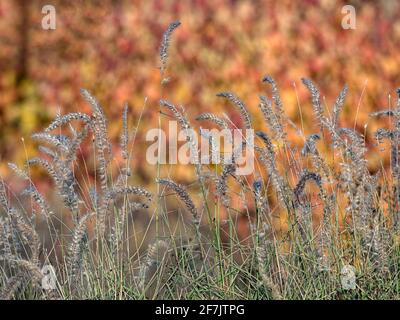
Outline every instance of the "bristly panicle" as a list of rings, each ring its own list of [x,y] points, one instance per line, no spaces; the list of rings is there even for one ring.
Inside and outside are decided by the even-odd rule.
[[[201,184],[204,178],[202,172],[202,167],[200,161],[200,156],[197,141],[193,135],[194,133],[191,126],[189,121],[183,112],[179,111],[176,106],[169,102],[161,99],[160,102],[160,106],[165,107],[171,111],[173,115],[177,120],[184,131],[186,135],[186,139],[189,143],[190,150],[191,162],[195,164],[196,174]]]
[[[262,195],[262,181],[260,180],[255,180],[253,183],[253,192],[257,208],[258,216],[262,217],[269,213],[270,211],[268,200],[267,196]]]
[[[316,171],[320,173],[324,179],[324,181],[332,182],[331,179],[331,171],[328,165],[325,160],[320,154],[316,146],[316,142],[320,140],[321,138],[320,134],[313,134],[307,137],[304,145],[301,151],[301,156],[306,157],[307,155],[311,155],[312,162],[314,167]]]
[[[378,117],[376,118],[383,117],[394,117],[395,113],[393,110],[380,110],[382,111],[378,111],[370,113],[369,114],[370,117]]]
[[[59,153],[45,146],[39,145],[38,148],[39,151],[48,156],[52,159],[57,170],[59,170],[60,173],[61,171],[61,163],[63,162],[61,158]]]
[[[14,249],[14,247],[19,247],[19,243],[14,243],[15,235],[13,231],[11,220],[9,216],[3,217],[5,216],[0,216],[0,257],[2,257],[2,259],[7,259],[13,256],[13,251],[18,251],[19,248]],[[0,200],[3,202],[1,191],[0,192]],[[3,204],[0,206],[5,210],[6,206],[5,208]]]
[[[295,197],[295,203],[299,203],[301,197],[303,193],[306,183],[306,182],[310,181],[314,181],[321,190],[322,186],[322,182],[321,177],[318,173],[311,172],[306,169],[302,171],[302,172],[299,180],[295,187],[293,192]]]
[[[218,97],[222,97],[228,99],[232,104],[238,108],[246,129],[252,129],[251,117],[245,104],[234,94],[230,92],[222,92],[217,94]]]
[[[168,266],[172,260],[170,258],[172,249],[170,247],[169,243],[163,240],[157,240],[156,242],[150,245],[148,249],[146,258],[144,262],[141,266],[139,272],[139,281],[138,285],[140,289],[148,299],[155,299],[162,289],[168,279],[167,280],[168,272]]]
[[[313,232],[312,213],[312,202],[305,199],[304,192],[305,186],[308,181],[312,181],[318,186],[319,190],[319,196],[325,203],[326,199],[326,195],[324,190],[322,186],[322,180],[320,175],[316,173],[308,171],[306,168],[301,173],[298,181],[293,191],[293,202],[294,206],[297,210],[295,218],[298,225],[298,229],[305,246],[306,251],[314,252],[313,246],[314,246],[313,242],[310,238],[310,234]],[[318,247],[316,252],[319,258],[323,258],[323,254],[321,250],[320,251]],[[321,230],[323,232],[325,228],[324,221]],[[324,218],[330,213],[328,212],[324,212]],[[327,207],[326,204],[324,209]]]
[[[52,164],[48,160],[36,157],[28,160],[28,165],[38,164],[45,168],[47,172],[53,180],[56,186],[57,190],[59,194],[62,198],[65,204],[71,211],[75,215],[77,214],[78,208],[79,197],[75,190],[75,179],[71,170],[66,170],[62,172],[58,172]]]
[[[319,123],[320,128],[321,132],[326,124],[326,119],[324,116],[324,112],[323,108],[321,104],[320,95],[320,93],[318,89],[311,80],[305,78],[301,78],[303,83],[311,93],[312,103],[314,113]]]
[[[73,112],[62,116],[58,115],[57,116],[48,126],[44,131],[44,132],[48,133],[51,131],[70,123],[71,122],[75,120],[81,121],[85,124],[87,124],[91,125],[92,119],[87,114],[79,112]]]
[[[152,194],[144,188],[136,186],[131,186],[120,183],[118,182],[108,188],[106,194],[103,195],[103,201],[99,204],[97,204],[98,200],[96,195],[94,193],[94,198],[92,202],[97,209],[98,219],[98,226],[100,234],[104,235],[106,224],[105,226],[106,217],[110,210],[110,206],[111,202],[122,196],[134,195],[146,198],[146,202],[135,202],[133,203],[129,202],[129,204],[134,205],[138,209],[147,209],[152,198]]]
[[[339,94],[336,100],[333,108],[332,117],[332,125],[334,129],[337,129],[338,126],[339,116],[344,104],[345,98],[346,97],[348,92],[348,88],[347,84],[345,84],[342,90]]]
[[[109,190],[107,197],[110,200],[114,199],[119,196],[129,195],[129,194],[133,195],[142,196],[146,198],[147,202],[150,202],[152,199],[152,194],[144,188],[135,186],[120,186],[116,185]],[[143,205],[144,209],[145,207],[146,209],[147,205],[145,202]]]
[[[18,289],[22,284],[24,281],[24,276],[22,272],[19,272],[17,275],[10,277],[5,285],[0,292],[0,300],[11,300]]]
[[[274,79],[270,76],[266,76],[263,78],[263,82],[269,83],[271,86],[272,94],[272,98],[274,102],[275,107],[275,111],[274,112],[277,119],[278,125],[282,128],[282,132],[284,132],[285,126],[285,119],[287,119],[285,115],[285,113],[279,91],[278,87]],[[282,133],[282,138],[286,140],[286,133]]]
[[[46,169],[47,173],[48,173],[55,183],[57,187],[62,188],[62,179],[56,171],[54,167],[48,160],[37,157],[35,157],[28,160],[27,163],[28,167],[36,164],[41,166]]]
[[[100,198],[99,213],[99,220],[98,229],[100,234],[103,234],[105,229],[104,222],[105,224],[105,214],[104,210],[106,206],[106,196],[108,189],[107,166],[110,159],[111,151],[111,144],[108,139],[107,128],[107,120],[104,113],[103,109],[99,102],[85,89],[81,89],[81,93],[82,95],[90,105],[92,107],[93,115],[92,113],[93,121],[93,130],[96,150],[98,161],[98,166],[97,168],[100,181],[100,186],[102,193],[102,197]],[[109,158],[107,161],[106,155],[106,151],[108,151]]]
[[[340,144],[344,150],[346,155],[355,163],[360,166],[358,170],[362,170],[366,168],[366,159],[363,157],[366,151],[365,142],[363,136],[352,129],[348,128],[338,128],[337,132],[339,136],[343,135],[350,138],[351,142],[350,144],[345,140],[340,140]]]
[[[229,207],[230,199],[228,193],[228,189],[227,180],[231,175],[235,175],[236,167],[234,163],[232,163],[224,165],[221,175],[218,177],[216,187],[217,191],[217,195],[221,198],[222,202],[222,203],[225,207]]]
[[[16,164],[12,163],[8,163],[8,167],[19,177],[24,180],[30,180],[30,179],[27,172],[26,171],[19,168]]]
[[[160,100],[160,106],[164,107],[170,110],[179,123],[181,125],[182,129],[186,130],[191,128],[189,122],[184,114],[178,110],[176,106],[169,102],[165,100]]]
[[[31,135],[31,139],[42,141],[56,147],[63,152],[66,153],[68,152],[69,148],[70,141],[69,141],[68,137],[61,135],[52,135],[48,133],[36,133]]]
[[[175,182],[169,179],[157,179],[157,183],[158,183],[176,192],[177,195],[184,204],[192,216],[192,221],[196,228],[199,226],[200,221],[199,217],[198,212],[189,194],[182,185],[178,184]]]
[[[42,214],[48,219],[55,214],[52,210],[51,210],[43,196],[41,195],[35,187],[31,186],[21,191],[21,196],[27,195],[32,197],[32,198],[40,208]]]
[[[362,250],[366,255],[369,250],[368,246],[372,238],[370,225],[374,215],[376,203],[375,204],[376,193],[377,177],[370,174],[365,157],[366,148],[363,137],[352,129],[344,128],[340,128],[337,134],[346,136],[350,139],[350,143],[344,139],[339,142],[344,150],[349,161],[340,163],[341,167],[341,181],[340,185],[345,191],[346,196],[348,200],[347,212],[352,214],[354,225],[354,230],[356,230],[360,237],[362,245]]]
[[[378,144],[380,144],[382,143],[384,138],[386,139],[393,140],[395,136],[394,132],[391,130],[384,128],[379,128],[374,134],[375,139],[376,139]]]
[[[19,255],[27,253],[27,248],[30,248],[30,259],[32,264],[37,265],[39,262],[39,255],[41,247],[40,239],[33,225],[25,219],[24,215],[16,208],[12,206],[7,196],[5,183],[1,179],[0,184],[0,205],[6,213],[5,219],[0,219],[0,230],[1,234],[0,241],[0,245],[3,243],[3,248],[0,247],[0,252],[4,253],[0,256],[0,261],[4,260],[9,263],[13,263],[13,260],[18,259]]]
[[[163,36],[161,43],[160,50],[160,68],[161,74],[164,74],[166,68],[168,57],[168,51],[172,34],[175,29],[181,25],[180,21],[176,21],[171,23],[170,23],[168,27],[164,33]]]
[[[269,136],[265,133],[261,131],[257,131],[256,134],[257,136],[261,138],[263,142],[266,146],[268,152],[273,156],[274,156],[275,152],[274,153],[274,148],[271,140]]]
[[[272,107],[272,103],[269,99],[264,96],[260,96],[260,102],[259,106],[261,110],[265,120],[274,136],[277,140],[280,140],[285,141],[286,137],[286,134],[280,118],[277,113],[273,111]]]
[[[39,262],[39,256],[41,248],[41,244],[39,236],[33,225],[29,222],[26,221],[26,219],[20,211],[14,208],[13,207],[9,214],[13,222],[16,229],[22,237],[25,243],[31,250],[31,254],[30,259],[36,266]]]
[[[378,272],[384,277],[388,275],[389,269],[389,258],[388,254],[392,245],[391,239],[390,232],[384,222],[380,220],[380,214],[377,212],[371,221],[372,225],[367,239],[363,239],[366,243],[366,248],[368,251],[368,255],[373,264],[374,269]]]
[[[308,136],[301,152],[301,154],[303,157],[307,155],[308,154],[315,154],[318,152],[316,146],[316,142],[320,140],[321,138],[320,134],[313,134]]]
[[[122,116],[122,132],[120,138],[120,145],[122,152],[121,151],[123,159],[127,160],[128,158],[128,152],[127,148],[128,144],[128,137],[129,139],[128,132],[128,105],[127,102],[124,106],[124,108]]]
[[[400,139],[400,88],[396,90],[398,97],[396,107],[394,110],[389,109],[371,113],[370,112],[369,116],[374,117],[380,117],[385,116],[394,118],[394,130],[389,130],[382,128],[378,129],[375,135],[378,144],[381,143],[383,138],[389,139],[391,146],[391,166],[392,172],[397,184],[400,185],[400,163],[399,159]]]
[[[262,247],[260,246],[256,248],[257,263],[258,271],[261,277],[262,283],[270,292],[271,296],[273,300],[282,300],[284,299],[280,291],[280,289],[271,276],[265,269],[265,257],[267,254],[266,250]]]
[[[219,126],[220,128],[225,129],[229,129],[229,127],[226,121],[223,119],[214,115],[215,114],[209,113],[203,113],[196,117],[196,120],[200,121],[207,120],[212,122]]]
[[[69,263],[69,268],[70,276],[73,281],[73,285],[75,286],[82,266],[82,258],[84,247],[87,241],[86,224],[89,218],[93,217],[95,213],[88,213],[79,219],[79,220],[73,231],[72,240],[69,247],[69,255],[68,259]]]
[[[34,261],[24,259],[16,258],[8,261],[16,268],[20,270],[22,270],[27,274],[25,278],[26,279],[27,278],[31,280],[32,285],[33,285],[35,290],[41,289],[40,287],[43,277],[43,276],[39,267],[38,264],[33,262]]]
[[[282,103],[278,87],[274,79],[270,76],[266,76],[263,78],[263,82],[266,82],[270,84],[272,89],[272,97],[274,101],[276,110],[276,112],[278,115],[278,117],[283,117],[284,113],[283,103]],[[283,118],[279,118],[280,122],[282,122]]]
[[[292,201],[293,197],[292,195],[292,191],[286,180],[282,178],[278,171],[276,164],[275,153],[273,145],[268,135],[261,131],[257,131],[256,135],[261,138],[264,143],[266,147],[262,148],[256,145],[254,146],[255,150],[259,153],[261,161],[266,168],[269,176],[276,191],[277,196],[282,205],[289,209],[293,209]]]
[[[65,161],[65,167],[70,168],[73,163],[76,159],[77,155],[77,152],[81,144],[84,140],[87,137],[90,126],[89,124],[86,124],[82,129],[74,138],[70,145],[69,151],[66,156]]]
[[[111,148],[107,133],[107,121],[102,107],[95,97],[90,94],[86,89],[81,89],[81,94],[90,105],[93,111],[93,131],[94,129],[96,147],[98,148],[99,153],[104,153],[106,149],[111,153]]]

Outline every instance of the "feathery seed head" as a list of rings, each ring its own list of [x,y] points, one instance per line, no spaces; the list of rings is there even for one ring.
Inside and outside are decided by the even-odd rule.
[[[262,181],[258,180],[257,180],[253,182],[253,187],[255,192],[258,193],[261,191],[262,185]]]
[[[165,71],[168,57],[168,51],[172,34],[175,29],[181,25],[182,24],[178,21],[173,21],[175,22],[170,23],[168,27],[164,33],[163,36],[160,48],[160,68],[162,75]]]
[[[302,194],[304,190],[307,181],[311,180],[315,182],[320,189],[322,186],[322,180],[320,175],[316,173],[308,171],[309,170],[305,169],[301,172],[300,178],[293,192],[295,197],[297,201],[295,202],[298,202],[300,197]]]
[[[317,141],[321,139],[321,136],[318,134],[313,134],[309,136],[308,136],[301,152],[302,157],[303,156],[305,156],[310,153],[314,155],[317,151],[315,144],[316,142]]]
[[[215,114],[209,113],[203,113],[201,114],[195,118],[195,119],[199,121],[206,120],[213,122],[223,129],[227,129],[229,128],[227,122],[223,119],[214,115]]]
[[[267,82],[271,84],[275,83],[274,79],[270,76],[269,75],[265,75],[267,76],[264,76],[262,80],[263,82]]]
[[[12,163],[8,163],[8,167],[19,177],[25,180],[30,180],[29,176],[28,176],[27,172],[19,168],[16,164]]]
[[[180,199],[185,205],[188,210],[192,215],[195,226],[198,226],[199,222],[199,218],[197,210],[190,196],[183,186],[169,179],[157,179],[156,182],[169,188],[176,192],[177,195]]]
[[[248,129],[252,129],[251,118],[246,106],[236,95],[230,92],[221,92],[216,94],[217,97],[222,97],[227,99],[234,105],[238,108],[242,119],[247,130]]]

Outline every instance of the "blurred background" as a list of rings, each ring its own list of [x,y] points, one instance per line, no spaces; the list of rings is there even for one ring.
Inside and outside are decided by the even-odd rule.
[[[110,127],[109,133],[117,150],[123,104],[128,101],[130,108],[129,120],[132,129],[141,117],[134,145],[133,165],[137,180],[143,184],[154,184],[154,167],[146,165],[144,154],[146,130],[157,127],[158,115],[158,100],[161,96],[159,66],[159,45],[163,32],[171,21],[180,20],[183,24],[174,32],[170,49],[167,76],[171,79],[161,95],[174,103],[184,105],[190,119],[203,112],[226,112],[236,124],[240,122],[236,110],[215,95],[219,91],[232,91],[245,101],[254,117],[257,128],[263,128],[258,106],[258,94],[266,94],[267,87],[260,81],[265,74],[273,76],[279,85],[286,112],[297,125],[301,126],[299,107],[301,107],[305,135],[316,131],[309,94],[301,83],[301,77],[311,78],[319,86],[327,108],[331,109],[336,97],[346,82],[349,86],[349,92],[341,118],[341,125],[367,132],[367,143],[378,124],[368,118],[368,112],[396,103],[395,90],[400,84],[399,74],[400,66],[400,2],[396,0],[354,1],[307,0],[255,1],[213,0],[173,1],[123,0],[79,1],[0,0],[0,176],[7,178],[10,173],[6,165],[9,160],[21,165],[27,157],[37,154],[29,135],[40,130],[59,112],[64,113],[75,111],[90,112],[90,108],[80,96],[79,89],[86,88],[101,102],[109,119]],[[346,4],[354,5],[356,12],[356,30],[342,29],[342,7]],[[52,4],[56,10],[56,30],[42,29],[42,6]],[[177,165],[173,170],[181,183],[189,181],[194,169]],[[82,149],[83,157],[90,157],[90,150]],[[298,136],[290,136],[294,142],[301,142]],[[45,189],[47,179],[39,180]]]

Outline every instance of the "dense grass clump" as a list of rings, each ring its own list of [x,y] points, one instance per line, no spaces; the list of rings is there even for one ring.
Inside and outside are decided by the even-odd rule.
[[[157,186],[156,194],[132,182],[135,174],[130,167],[132,150],[127,104],[123,109],[120,148],[123,161],[116,178],[109,166],[116,155],[107,134],[107,120],[101,104],[85,89],[80,92],[92,109],[92,114],[76,112],[58,116],[42,131],[31,136],[40,143],[39,150],[43,156],[28,159],[23,169],[10,162],[9,166],[27,185],[20,195],[13,195],[4,181],[0,182],[0,294],[2,299],[162,299],[399,299],[399,205],[400,171],[398,158],[400,130],[400,88],[396,108],[372,113],[372,117],[390,117],[395,122],[392,129],[379,129],[376,133],[377,144],[387,138],[391,156],[390,167],[371,174],[366,156],[367,148],[364,136],[352,128],[340,128],[340,112],[343,108],[349,87],[345,86],[334,103],[332,114],[327,114],[318,88],[310,79],[301,79],[311,95],[311,102],[319,131],[307,136],[285,114],[277,84],[271,76],[266,76],[262,81],[270,87],[271,98],[261,94],[259,105],[266,126],[255,134],[256,169],[251,175],[241,176],[236,174],[238,154],[229,155],[231,161],[217,165],[205,165],[198,161],[193,164],[196,179],[188,187],[161,175],[160,163],[153,181]],[[63,208],[53,207],[47,195],[42,195],[30,177],[31,166],[41,166],[51,178]],[[93,184],[80,182],[79,148],[91,142],[96,166],[96,180]],[[194,127],[183,109],[160,96],[160,116],[168,112],[185,131]],[[181,24],[174,21],[165,31],[160,49],[161,87],[167,86],[166,71],[169,45],[174,31]],[[155,218],[155,233],[148,239],[137,233],[132,225],[132,217],[142,211]],[[254,129],[252,118],[244,102],[232,92],[223,92],[216,95],[228,100],[238,111],[245,129]],[[226,130],[237,129],[227,116],[203,113],[195,120],[209,123]],[[171,196],[179,200],[178,223],[173,227],[168,218]],[[293,147],[288,138],[287,130],[294,130],[305,139],[301,150]],[[194,158],[199,160],[199,148],[189,133],[186,138]],[[50,265],[55,269],[50,272],[54,282],[52,286],[43,285],[49,274],[44,274],[42,267]],[[320,142],[330,147],[329,153],[318,150]],[[131,246],[133,237],[142,245]]]

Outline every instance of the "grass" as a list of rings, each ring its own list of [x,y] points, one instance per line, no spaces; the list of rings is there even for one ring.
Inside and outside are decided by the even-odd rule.
[[[386,116],[393,120],[393,129],[380,128],[375,134],[378,144],[385,138],[390,148],[391,166],[373,174],[369,171],[364,136],[353,129],[340,127],[340,115],[348,89],[345,85],[328,116],[322,103],[319,90],[310,79],[302,79],[309,92],[319,132],[307,136],[285,115],[277,84],[272,77],[266,76],[262,81],[271,88],[271,98],[260,96],[260,111],[264,118],[267,130],[256,132],[256,169],[250,176],[236,175],[238,153],[231,155],[233,162],[216,165],[192,164],[197,179],[189,186],[184,186],[167,177],[162,177],[161,162],[157,163],[156,174],[157,193],[153,195],[143,187],[133,184],[134,174],[130,168],[133,144],[128,122],[128,105],[123,110],[120,146],[123,163],[115,179],[110,168],[114,156],[107,132],[107,120],[100,104],[87,90],[82,90],[82,95],[92,107],[92,114],[74,113],[59,116],[42,132],[31,136],[41,144],[39,148],[43,156],[27,160],[24,169],[9,163],[10,169],[26,183],[26,187],[18,196],[3,181],[0,185],[0,203],[3,210],[0,221],[0,294],[3,299],[399,299],[399,203],[400,171],[398,157],[400,126],[400,92],[396,108],[372,113],[372,117]],[[164,98],[168,49],[173,32],[181,23],[173,22],[163,36],[160,52],[161,85],[159,127],[165,110],[185,130],[193,127],[183,110]],[[40,165],[51,177],[63,208],[51,206],[47,196],[41,194],[30,177],[30,166]],[[95,156],[96,180],[92,183],[79,177],[87,171],[87,163],[82,164],[77,155],[80,147],[91,142]],[[253,129],[252,118],[244,102],[232,92],[216,94],[237,108],[246,129]],[[207,121],[222,129],[236,129],[230,118],[207,113],[197,116],[197,121]],[[143,213],[155,219],[155,233],[151,236],[152,221],[138,234],[133,217]],[[288,130],[293,130],[305,139],[302,150],[295,149],[288,139]],[[200,152],[189,133],[186,137],[190,150],[196,155]],[[48,265],[54,267],[54,277],[44,274],[42,267]],[[319,143],[329,146],[329,152],[319,152]],[[343,283],[346,279],[356,283],[352,289]],[[172,201],[176,220],[170,219]]]

